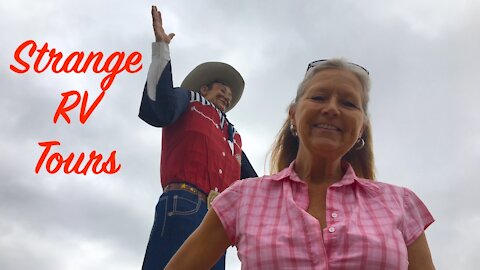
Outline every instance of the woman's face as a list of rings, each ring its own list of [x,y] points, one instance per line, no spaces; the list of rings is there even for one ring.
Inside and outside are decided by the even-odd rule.
[[[307,84],[303,95],[299,100],[294,108],[290,112],[291,121],[296,126],[300,144],[300,151],[305,151],[324,154],[328,153],[336,155],[340,158],[350,150],[362,133],[364,126],[364,113],[362,105],[362,87],[360,82],[353,73],[344,70],[332,69],[317,72]]]

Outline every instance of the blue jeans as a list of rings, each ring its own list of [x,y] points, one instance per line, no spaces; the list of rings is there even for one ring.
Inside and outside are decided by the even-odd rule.
[[[146,251],[142,268],[144,270],[157,270],[164,269],[167,264],[186,239],[201,223],[207,211],[207,204],[196,195],[184,190],[170,190],[161,195],[156,206],[155,217],[154,222],[149,241]],[[225,254],[211,269],[220,270],[225,270]]]

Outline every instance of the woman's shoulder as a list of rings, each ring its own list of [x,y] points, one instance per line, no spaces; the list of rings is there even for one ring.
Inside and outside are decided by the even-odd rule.
[[[250,178],[246,178],[241,180],[236,181],[235,184],[240,185],[246,187],[256,186],[263,185],[267,185],[270,183],[275,182],[275,180],[278,180],[276,176],[278,175],[276,174],[272,174],[274,175],[266,175],[255,177]]]
[[[410,198],[418,198],[416,194],[408,187],[377,180],[373,181],[374,180],[360,178],[358,182],[368,183],[376,187],[378,194],[385,198],[389,200],[394,200],[398,201],[402,203],[406,200],[410,200]]]
[[[267,190],[271,187],[278,185],[284,177],[281,173],[275,173],[277,174],[259,176],[259,177],[246,178],[241,180],[238,180],[231,185],[230,188],[241,192],[256,190],[258,191]]]
[[[407,189],[406,187],[394,184],[381,180],[375,180],[358,177],[357,176],[357,181],[365,185],[370,185],[374,186],[380,190],[385,191],[402,192],[402,190]]]

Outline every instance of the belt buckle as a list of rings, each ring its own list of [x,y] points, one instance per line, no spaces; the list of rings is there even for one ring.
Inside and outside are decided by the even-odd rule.
[[[215,190],[211,190],[208,195],[207,200],[207,209],[210,209],[211,208],[211,204],[214,199],[221,193],[219,191],[218,193],[218,188],[215,188]]]

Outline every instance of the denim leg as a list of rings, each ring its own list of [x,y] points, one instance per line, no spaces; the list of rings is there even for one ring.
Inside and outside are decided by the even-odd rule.
[[[155,218],[145,256],[142,268],[144,270],[156,270],[163,269],[183,243],[188,237],[200,224],[207,211],[206,203],[198,198],[198,196],[186,191],[180,190],[174,190],[165,192],[161,195],[156,207]],[[223,256],[212,269],[221,270],[225,269],[225,256]]]

